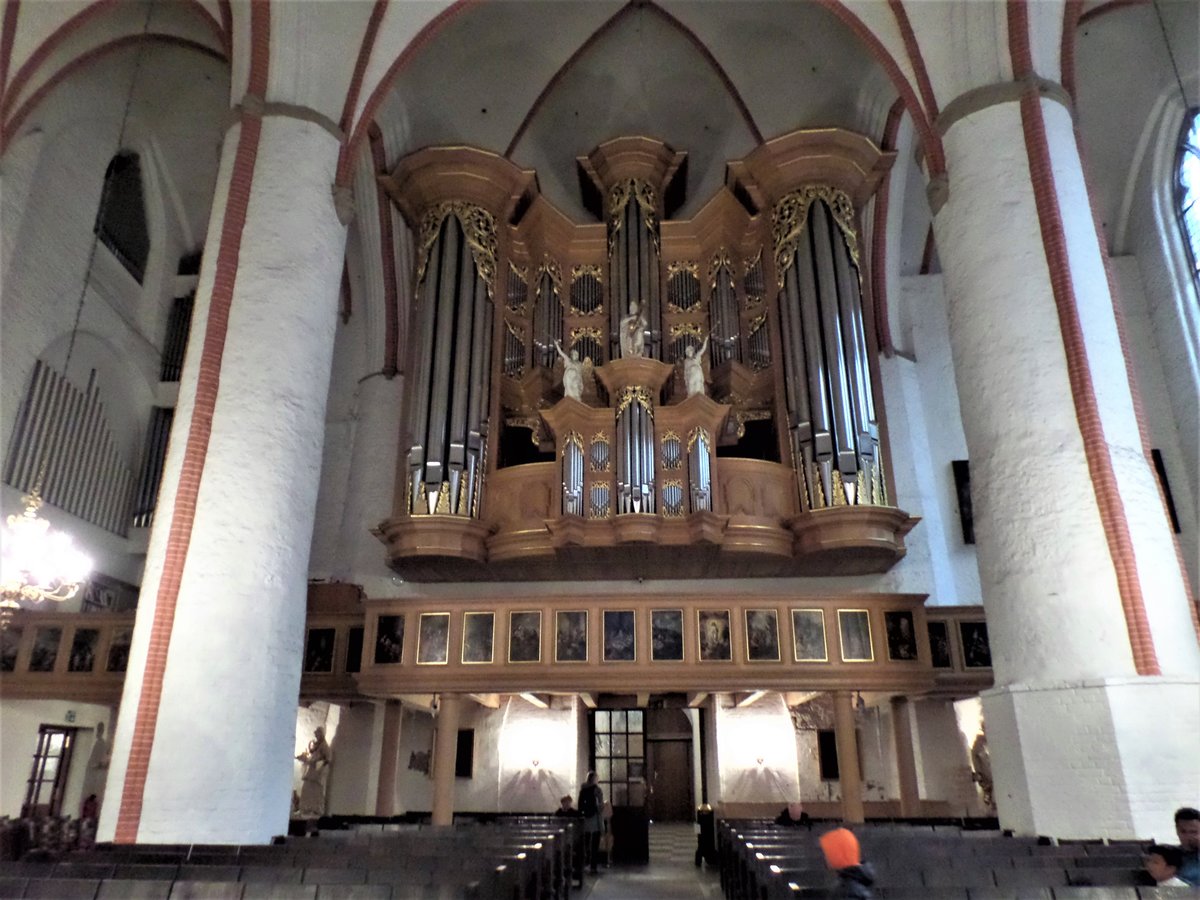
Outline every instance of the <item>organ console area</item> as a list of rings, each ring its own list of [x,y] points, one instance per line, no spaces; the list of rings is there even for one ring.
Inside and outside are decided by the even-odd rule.
[[[490,152],[462,147],[430,147],[404,158],[382,182],[415,234],[416,260],[400,452],[393,515],[378,528],[392,567],[413,580],[663,578],[854,574],[886,571],[905,554],[904,536],[918,520],[894,506],[876,359],[875,332],[862,230],[863,212],[893,160],[865,137],[835,129],[798,131],[768,142],[727,167],[725,184],[688,219],[674,217],[687,198],[687,153],[645,136],[615,138],[576,160],[583,205],[598,221],[577,224],[540,193],[536,174]]]

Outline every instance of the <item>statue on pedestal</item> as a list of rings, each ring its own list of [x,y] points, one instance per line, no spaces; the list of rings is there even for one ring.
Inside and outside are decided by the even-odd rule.
[[[985,730],[980,730],[971,747],[970,756],[972,768],[972,778],[978,786],[984,805],[990,810],[995,810],[994,790],[990,757]]]
[[[332,760],[332,755],[322,727],[316,727],[313,738],[305,751],[295,757],[303,764],[299,802],[299,814],[304,817],[318,817],[324,814],[326,780]]]
[[[647,320],[641,312],[637,301],[631,301],[629,305],[629,314],[620,320],[620,330],[619,337],[622,358],[643,358],[645,351],[645,330],[647,326]]]
[[[578,350],[573,348],[568,356],[563,350],[560,343],[557,339],[553,344],[563,361],[563,375],[562,380],[564,396],[582,403],[583,377],[583,364],[580,360]]]
[[[98,818],[100,806],[103,802],[109,765],[111,760],[111,745],[105,737],[105,726],[103,722],[97,722],[95,729],[95,738],[88,760],[81,794],[85,799],[94,797],[93,811],[94,818]],[[81,813],[81,818],[89,817]]]
[[[687,397],[705,394],[705,377],[702,365],[702,357],[708,346],[709,337],[707,335],[698,350],[689,344],[685,351],[683,363],[683,372]]]

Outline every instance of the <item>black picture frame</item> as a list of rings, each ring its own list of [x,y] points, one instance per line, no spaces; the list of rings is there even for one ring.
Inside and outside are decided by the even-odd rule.
[[[71,650],[68,660],[68,672],[93,672],[95,665],[95,659],[99,641],[100,633],[98,629],[77,628],[73,634]]]
[[[843,662],[874,662],[874,656],[869,611],[864,609],[838,609],[838,617],[841,658]]]
[[[304,659],[304,673],[331,673],[333,668],[336,634],[335,628],[310,628],[307,635]]]
[[[959,626],[964,668],[992,668],[992,662],[987,625],[985,621],[960,621]]]
[[[794,608],[791,612],[793,630],[794,658],[795,662],[829,662],[825,620],[825,610],[818,608]]]
[[[446,665],[448,660],[450,612],[434,612],[420,614],[418,631],[417,665]]]
[[[536,663],[541,661],[541,632],[542,610],[532,611],[511,611],[509,619],[509,644],[508,663]]]
[[[635,628],[636,622],[634,609],[627,610],[605,610],[603,614],[603,659],[607,662],[636,661],[636,639]]]
[[[405,632],[405,616],[402,614],[378,615],[374,656],[374,663],[380,665],[401,664],[403,660],[403,648]]]
[[[40,627],[35,629],[28,668],[29,672],[52,672],[56,665],[59,647],[62,637],[62,629],[58,627]]]
[[[0,672],[14,672],[16,668],[17,657],[24,628],[11,626],[0,632]]]
[[[588,662],[588,610],[561,610],[556,612],[556,637],[555,662]]]
[[[918,647],[914,616],[911,610],[890,610],[884,612],[884,619],[889,661],[918,661]]]
[[[778,619],[778,611],[772,608],[744,609],[745,639],[747,660],[753,662],[779,662],[781,658]]]
[[[698,656],[701,661],[732,661],[731,615],[729,609],[699,609],[697,613],[698,635]]]
[[[114,629],[109,645],[106,663],[106,671],[112,673],[118,673],[127,671],[132,641],[132,629],[128,628]]]
[[[953,669],[953,661],[948,624],[945,620],[929,620],[927,624],[931,653],[931,663],[933,668],[946,669]]]
[[[651,611],[651,661],[684,661],[683,609],[659,609]]]
[[[463,664],[491,664],[494,658],[494,636],[495,614],[489,611],[469,611],[464,614],[464,621],[461,658]]]

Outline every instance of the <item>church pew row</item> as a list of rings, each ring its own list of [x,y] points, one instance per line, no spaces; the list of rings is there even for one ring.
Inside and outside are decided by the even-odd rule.
[[[856,827],[866,859],[876,868],[880,897],[895,896],[964,898],[969,890],[975,896],[1049,898],[1055,890],[1065,897],[1106,896],[1102,894],[1073,893],[1088,888],[1134,889],[1137,885],[1141,861],[1138,843],[1130,842],[1115,844],[1085,843],[1044,847],[1032,839],[1005,838],[993,831],[991,840],[981,840],[978,832],[956,834],[949,828],[936,833],[926,828],[867,825]],[[813,831],[781,828],[769,822],[725,820],[718,827],[718,852],[722,889],[729,900],[772,900],[777,897],[820,896],[833,883],[816,840],[829,825],[815,827]]]
[[[531,821],[483,827],[366,833],[360,837],[321,842],[310,839],[289,840],[280,845],[228,846],[141,845],[104,847],[71,854],[62,862],[0,863],[0,898],[29,896],[64,897],[236,897],[241,898],[313,896],[321,900],[418,900],[422,898],[477,897],[528,900],[569,896],[576,825],[559,821],[548,826]]]

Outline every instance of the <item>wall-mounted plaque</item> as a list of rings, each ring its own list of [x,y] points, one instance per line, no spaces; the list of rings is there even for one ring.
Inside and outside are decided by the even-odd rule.
[[[132,629],[119,629],[114,631],[110,641],[106,666],[106,672],[125,672],[127,668],[132,640]]]
[[[868,610],[852,609],[838,609],[839,632],[842,660],[846,662],[869,662],[874,661],[869,614]]]
[[[95,657],[100,633],[98,629],[87,629],[79,628],[74,632],[68,666],[68,672],[92,672],[95,665]]]
[[[603,637],[603,657],[605,661],[633,661],[636,657],[635,624],[635,615],[633,610],[606,610],[603,615],[604,632]]]
[[[729,610],[702,610],[697,611],[698,623],[698,641],[699,657],[701,661],[732,661],[730,615]]]
[[[555,658],[556,662],[586,662],[588,658],[588,612],[584,610],[573,610],[569,611],[556,611],[556,637]]]
[[[56,663],[59,645],[62,637],[62,629],[57,627],[51,628],[36,628],[35,635],[28,670],[32,672],[53,672]]]
[[[931,660],[933,668],[953,668],[948,625],[946,621],[931,621],[927,623],[931,652]]]
[[[434,612],[436,613],[421,613],[418,634],[417,665],[436,665],[448,663],[449,629],[450,613]]]
[[[791,609],[794,644],[794,659],[798,662],[823,662],[828,661],[824,615],[824,610],[817,608]]]
[[[333,671],[334,650],[336,633],[334,628],[310,628],[307,634],[304,661],[304,673],[329,673]]]
[[[746,609],[745,614],[745,626],[746,652],[748,661],[766,661],[777,662],[781,659],[779,638],[778,617],[776,609]]]
[[[484,664],[493,662],[494,624],[496,615],[492,612],[465,612],[464,617],[464,624],[462,648],[462,663],[467,664]]]
[[[513,663],[540,662],[541,622],[542,612],[538,611],[518,611],[510,612],[510,626],[508,662]]]

